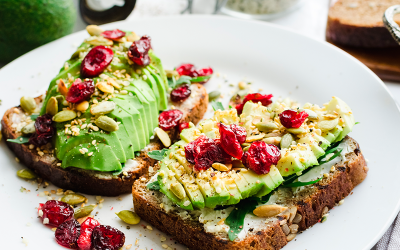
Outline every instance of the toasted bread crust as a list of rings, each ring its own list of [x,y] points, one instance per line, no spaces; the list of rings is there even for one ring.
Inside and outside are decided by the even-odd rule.
[[[280,220],[274,222],[270,222],[264,229],[255,231],[242,240],[230,241],[204,231],[204,227],[198,222],[183,220],[180,216],[173,213],[166,213],[152,198],[152,192],[159,192],[147,190],[143,181],[137,180],[134,184],[132,192],[135,211],[140,217],[153,225],[163,232],[170,234],[173,238],[191,249],[200,250],[219,249],[217,250],[228,249],[280,249],[288,243],[287,237],[280,226]],[[319,222],[323,215],[322,212],[327,206],[329,210],[337,203],[351,193],[352,189],[364,180],[368,171],[365,160],[357,145],[356,149],[345,158],[349,160],[342,165],[336,166],[338,170],[329,181],[321,182],[315,184],[316,189],[312,193],[302,200],[295,201],[297,212],[303,217],[299,223],[299,231],[303,231],[308,228]],[[347,139],[357,143],[348,136]],[[291,226],[290,221],[287,226]],[[144,177],[149,178],[146,174]]]
[[[55,158],[53,154],[46,154],[42,156],[38,155],[37,150],[33,149],[29,149],[28,144],[19,144],[6,141],[7,146],[12,150],[17,158],[25,165],[33,170],[42,178],[51,182],[58,187],[88,194],[107,196],[116,196],[122,194],[131,192],[134,180],[148,172],[148,167],[155,165],[155,160],[148,157],[146,152],[143,151],[134,159],[140,162],[140,166],[133,171],[128,172],[127,175],[121,175],[115,178],[107,179],[98,178],[87,171],[73,168],[63,169],[56,164],[60,162]],[[200,85],[195,87],[197,88],[197,94],[192,102],[193,106],[188,107],[183,104],[178,107],[182,110],[184,114],[183,119],[197,123],[202,117],[207,110],[208,102],[208,96],[204,87]],[[2,126],[2,133],[5,140],[10,139],[15,139],[21,135],[13,130],[11,116],[17,108],[21,112],[23,111],[19,106],[6,111],[1,122]],[[153,150],[157,150],[163,147],[157,138],[147,146]],[[38,104],[42,102],[42,97],[36,97],[36,101]]]

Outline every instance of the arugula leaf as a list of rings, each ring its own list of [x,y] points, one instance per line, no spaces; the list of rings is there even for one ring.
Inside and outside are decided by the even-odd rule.
[[[191,82],[195,82],[194,83],[198,82],[202,82],[206,81],[211,78],[212,75],[207,75],[209,76],[199,76],[191,79]]]
[[[168,81],[168,83],[169,87],[173,89],[176,85],[176,81],[175,77],[172,77],[167,79]]]
[[[333,155],[333,156],[328,159],[324,161],[321,160],[319,163],[320,165],[328,162],[334,159],[340,155],[343,149],[342,149],[338,151]]]
[[[231,212],[227,218],[226,217],[225,223],[230,226],[230,228],[228,234],[230,240],[232,241],[237,238],[237,235],[242,231],[244,222],[244,219],[247,213],[251,212],[256,208],[258,204],[259,198],[254,197],[250,197],[250,198],[240,201]]]
[[[316,183],[320,181],[323,177],[322,177],[318,179],[313,181],[307,182],[294,182],[281,186],[284,187],[298,187],[310,185]]]
[[[39,115],[31,115],[30,118],[31,116],[31,120],[35,121]]]
[[[212,108],[213,106],[214,111],[219,110],[223,111],[224,109],[224,108],[221,102],[219,102],[213,101],[212,103],[211,101]]]
[[[355,125],[359,124],[361,122],[355,122]]]
[[[147,153],[150,158],[154,159],[159,160],[159,161],[163,159],[165,154],[168,150],[169,149],[165,148],[161,150],[154,150]]]
[[[149,183],[147,184],[146,187],[151,190],[159,190],[160,188],[159,182],[157,181],[153,181],[155,182]]]
[[[192,79],[192,78],[188,76],[182,75],[176,82],[176,86],[186,83],[186,84],[190,84]]]
[[[15,139],[7,139],[7,141],[20,144],[24,144],[29,142],[29,137],[25,137],[21,136]]]

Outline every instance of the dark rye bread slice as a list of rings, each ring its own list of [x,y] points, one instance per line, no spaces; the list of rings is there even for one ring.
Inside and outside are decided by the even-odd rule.
[[[12,150],[15,155],[23,164],[32,169],[42,178],[61,188],[94,195],[109,196],[116,196],[122,194],[131,192],[134,180],[144,174],[148,173],[148,167],[155,165],[155,160],[148,157],[147,153],[148,151],[161,149],[163,146],[158,139],[154,139],[145,149],[141,151],[139,156],[134,159],[137,161],[136,167],[131,170],[117,176],[112,176],[112,174],[102,174],[101,172],[84,170],[76,168],[71,168],[63,169],[56,164],[60,162],[53,153],[51,145],[46,145],[39,152],[48,152],[40,156],[37,149],[30,149],[28,144],[19,144],[6,141],[7,146]],[[182,120],[186,121],[190,121],[197,124],[203,116],[208,107],[208,96],[205,88],[199,84],[191,84],[192,94],[188,99],[179,104],[175,104],[175,107],[180,109],[184,114]],[[25,116],[20,106],[6,111],[1,122],[2,126],[2,133],[5,140],[18,138],[21,134],[15,126],[16,119],[12,119],[14,115],[21,116]],[[38,105],[41,105],[42,97],[35,98]],[[176,136],[178,133],[174,130],[171,137]]]
[[[384,13],[386,9],[393,5],[396,5],[400,3],[398,0],[336,0],[329,9],[326,33],[326,39],[336,44],[355,47],[372,48],[380,48],[397,47],[398,45],[384,25],[382,19]],[[400,17],[395,17],[395,21],[400,24]]]
[[[366,177],[368,170],[365,160],[356,141],[348,136],[345,138],[350,146],[349,153],[345,154],[345,159],[335,165],[335,170],[322,180],[314,185],[306,187],[296,194],[293,194],[290,188],[284,188],[283,197],[275,203],[292,208],[287,210],[282,214],[278,215],[275,219],[249,231],[243,240],[228,241],[227,235],[210,233],[205,231],[203,226],[195,215],[184,219],[178,214],[179,210],[170,212],[166,212],[161,204],[163,194],[157,191],[149,190],[145,186],[150,177],[147,174],[135,182],[132,190],[134,207],[136,213],[143,219],[162,231],[170,235],[177,241],[185,245],[191,250],[228,249],[269,249],[274,250],[283,248],[293,237],[292,233],[288,235],[283,228],[297,223],[299,232],[303,231],[317,223],[328,210],[333,208],[340,201],[351,193],[354,187],[361,183]],[[288,214],[288,210],[296,208],[292,214]],[[149,174],[154,176],[154,172]]]

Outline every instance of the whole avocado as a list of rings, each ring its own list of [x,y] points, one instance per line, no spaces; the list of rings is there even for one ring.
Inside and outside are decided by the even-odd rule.
[[[0,0],[0,63],[7,63],[29,51],[37,47],[64,36],[70,34],[73,30],[76,18],[76,11],[72,0]]]

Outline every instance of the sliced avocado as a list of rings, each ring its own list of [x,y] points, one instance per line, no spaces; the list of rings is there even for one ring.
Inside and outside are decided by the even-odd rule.
[[[133,146],[133,151],[139,151],[147,145],[149,141],[144,131],[141,115],[137,109],[130,103],[126,100],[122,100],[117,97],[110,100],[114,101],[117,105],[116,109],[111,113],[110,112],[110,117],[117,117],[124,124],[130,139]]]
[[[215,208],[220,202],[221,200],[219,196],[216,192],[214,187],[210,185],[210,183],[206,180],[199,178],[195,178],[195,180],[199,187],[204,199],[205,205],[205,207],[211,208]]]
[[[337,127],[330,131],[334,136],[335,138],[335,142],[337,141],[341,141],[338,139],[340,139],[343,132],[343,128],[339,125]]]
[[[116,156],[110,146],[103,143],[94,146],[89,143],[84,143],[80,145],[69,150],[63,159],[61,167],[63,168],[67,168],[71,166],[78,168],[89,170],[102,171],[117,171],[122,169],[121,164]],[[88,149],[87,153],[83,154],[78,150],[84,148]],[[91,156],[87,155],[92,152]]]
[[[226,205],[231,205],[239,203],[239,202],[242,198],[241,194],[235,182],[235,181],[229,173],[223,175],[223,180],[226,188],[230,195],[230,199],[226,202]]]
[[[184,129],[180,134],[180,138],[186,142],[189,143],[195,140],[195,139],[201,135],[201,132],[195,127],[191,127],[193,128]]]
[[[331,143],[326,139],[323,137],[319,135],[314,133],[315,134],[312,134],[313,137],[316,141],[318,145],[319,146],[324,150],[325,150],[329,147]]]
[[[164,84],[164,88],[166,89],[170,88],[169,87],[166,74],[163,68],[161,61],[153,52],[153,50],[150,50],[148,54],[150,56],[151,60],[151,64],[158,69],[158,73],[159,73],[162,80]]]
[[[321,136],[331,143],[335,141],[334,140],[337,138],[330,132],[325,132],[321,134]]]
[[[168,102],[167,91],[165,87],[164,83],[161,77],[161,76],[156,73],[157,69],[151,65],[147,66],[147,69],[151,75],[152,75],[156,82],[158,88],[160,92],[160,105],[159,109],[162,110],[164,110],[168,108]]]
[[[161,92],[158,88],[158,86],[155,79],[154,78],[148,70],[147,68],[142,68],[144,75],[143,77],[146,76],[145,78],[145,82],[147,82],[147,83],[153,91],[155,97],[157,101],[157,104],[158,110],[161,110],[160,93]]]
[[[249,196],[253,196],[254,195],[264,186],[264,184],[260,179],[259,175],[258,175],[253,171],[251,170],[243,169],[240,173],[247,181],[249,185],[247,187],[249,190]],[[243,194],[242,195],[243,197]]]
[[[125,154],[126,159],[131,159],[135,158],[134,151],[135,153],[134,146],[135,145],[137,149],[139,144],[138,145],[137,141],[132,142],[130,138],[126,128],[124,124],[121,121],[121,124],[119,124],[119,129],[116,131],[115,132],[117,135]],[[137,152],[138,150],[139,152],[140,148],[136,150]]]
[[[184,197],[183,199],[179,199],[170,189],[171,184],[175,183],[179,183],[177,179],[175,178],[174,173],[170,174],[170,171],[167,166],[164,162],[161,162],[160,173],[158,177],[158,181],[160,185],[160,191],[166,195],[169,199],[182,208],[188,210],[193,210],[193,206],[188,197],[188,196]],[[161,173],[164,173],[163,176]]]
[[[230,174],[234,181],[235,181],[236,185],[240,192],[242,197],[242,199],[248,198],[250,195],[251,188],[249,187],[251,186],[244,177],[241,173],[237,173],[233,171],[231,171]]]
[[[262,197],[273,191],[276,188],[283,182],[283,178],[279,172],[279,171],[275,166],[271,166],[270,172],[268,174],[264,175],[260,175],[260,179],[263,181],[264,185],[256,195],[258,197]]]
[[[282,156],[277,165],[277,167],[279,170],[281,175],[284,176],[288,176],[293,174],[297,172],[304,171],[305,167],[300,161],[300,155],[295,151],[291,151],[289,154]]]
[[[311,149],[316,157],[317,158],[318,158],[326,153],[325,152],[320,146],[319,147],[317,142],[311,134],[309,134],[304,137],[299,139],[298,143],[303,144],[310,145]]]
[[[337,97],[334,96],[331,101],[330,101],[326,107],[326,111],[331,112],[335,111],[341,116],[339,117],[343,119],[343,130],[341,134],[337,137],[336,141],[341,141],[347,134],[351,132],[355,124],[355,120],[352,111],[348,105],[342,100]]]

